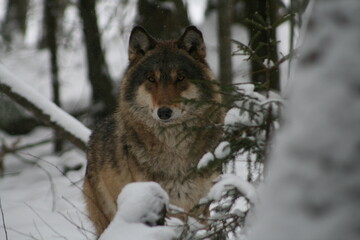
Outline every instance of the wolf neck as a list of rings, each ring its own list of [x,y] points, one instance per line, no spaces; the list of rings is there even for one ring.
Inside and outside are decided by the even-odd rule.
[[[175,127],[161,128],[151,127],[141,122],[132,121],[124,124],[130,131],[126,131],[129,133],[128,138],[132,138],[133,145],[132,147],[135,160],[140,167],[152,175],[149,177],[153,180],[157,181],[161,178],[182,178],[188,174],[190,169],[196,165],[199,159],[199,154],[196,153],[194,146],[196,139],[193,137],[189,136],[185,138],[185,131],[180,125]]]

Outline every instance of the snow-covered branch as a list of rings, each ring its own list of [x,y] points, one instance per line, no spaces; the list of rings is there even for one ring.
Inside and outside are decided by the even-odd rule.
[[[81,149],[86,151],[87,143],[91,131],[80,122],[50,101],[41,95],[25,83],[18,79],[2,65],[0,65],[0,92],[3,92],[19,104],[32,113],[40,120],[47,125],[54,129],[68,140]]]

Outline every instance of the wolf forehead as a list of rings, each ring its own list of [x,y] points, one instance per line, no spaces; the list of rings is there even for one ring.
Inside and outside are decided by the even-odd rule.
[[[156,80],[160,81],[165,84],[171,84],[175,81],[177,76],[180,75],[186,79],[186,81],[190,81],[196,85],[201,85],[203,80],[212,80],[207,67],[203,66],[187,56],[176,51],[166,50],[168,49],[163,49],[159,51],[155,51],[150,55],[145,57],[143,61],[138,64],[130,69],[129,74],[126,80],[128,100],[134,97],[133,89],[134,91],[136,89],[146,81],[149,76],[153,76]]]
[[[207,82],[205,85],[209,85],[211,80],[213,80],[213,75],[205,59],[206,53],[202,34],[195,26],[189,26],[178,40],[159,40],[155,39],[150,35],[142,27],[135,27],[130,35],[129,44],[129,58],[130,62],[122,85],[122,92],[127,100],[133,99],[136,89],[150,78],[152,81],[156,81],[166,85],[171,84],[176,84],[176,80],[179,75],[181,79],[186,80],[187,84],[192,84],[199,85],[199,90],[209,89],[209,86],[205,86],[203,82]]]
[[[131,81],[134,81],[140,84],[147,79],[145,78],[154,73],[159,73],[162,81],[169,81],[169,78],[175,74],[181,73],[188,79],[196,80],[197,79],[206,79],[206,73],[203,68],[197,63],[184,54],[173,51],[166,49],[161,49],[146,57],[141,63],[134,66],[130,74]]]

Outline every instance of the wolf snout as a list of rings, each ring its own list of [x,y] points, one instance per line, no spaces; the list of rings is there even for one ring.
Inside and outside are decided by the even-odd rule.
[[[166,107],[162,107],[158,109],[157,113],[158,117],[162,120],[169,120],[171,117],[173,113],[172,109]]]

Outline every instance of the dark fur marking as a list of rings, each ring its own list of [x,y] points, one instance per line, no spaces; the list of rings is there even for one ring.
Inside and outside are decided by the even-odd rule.
[[[155,52],[156,54],[147,57],[140,65],[134,66],[134,70],[130,78],[128,89],[126,91],[126,101],[132,101],[135,96],[135,90],[146,80],[146,76],[153,71],[158,70],[161,72],[161,77],[160,81],[168,85],[171,79],[170,74],[172,70],[176,69],[176,70],[184,72],[187,78],[193,80],[195,84],[200,86],[204,91],[201,97],[208,98],[213,96],[209,94],[211,92],[209,84],[205,84],[206,80],[205,73],[200,63],[197,62],[184,54],[179,54],[179,52],[171,52],[171,50],[165,49],[160,52]]]

